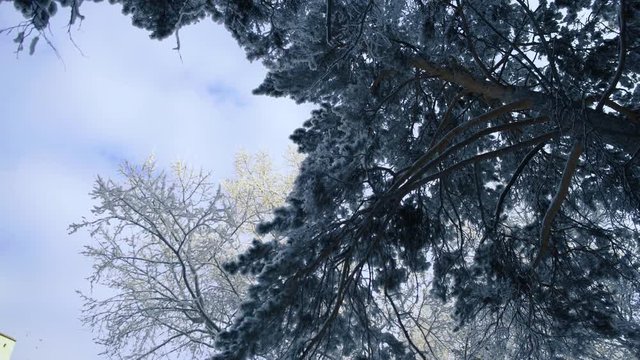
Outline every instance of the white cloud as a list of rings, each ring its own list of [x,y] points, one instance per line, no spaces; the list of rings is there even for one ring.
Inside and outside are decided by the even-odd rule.
[[[67,225],[89,212],[91,202],[88,194],[96,174],[112,176],[119,162],[125,159],[141,162],[153,151],[162,165],[178,159],[213,171],[218,178],[230,175],[233,155],[240,147],[252,151],[266,149],[276,158],[286,150],[288,135],[308,117],[309,107],[297,107],[291,101],[250,96],[250,92],[262,80],[263,70],[259,64],[248,64],[242,52],[222,28],[207,21],[181,31],[182,59],[172,49],[175,45],[173,38],[163,42],[149,40],[145,32],[133,28],[116,6],[87,3],[82,7],[86,19],[79,30],[72,30],[72,35],[86,56],[82,56],[66,37],[65,16],[62,12],[52,27],[52,39],[62,58],[61,62],[43,41],[33,57],[24,53],[16,60],[11,36],[0,36],[0,65],[3,81],[0,91],[0,237],[0,330],[18,338],[13,360],[44,359],[98,359],[99,348],[91,344],[91,334],[78,323],[80,301],[73,290],[85,287],[90,265],[78,252],[89,239],[86,234],[67,236]],[[14,24],[21,20],[9,4],[0,2],[0,24]]]

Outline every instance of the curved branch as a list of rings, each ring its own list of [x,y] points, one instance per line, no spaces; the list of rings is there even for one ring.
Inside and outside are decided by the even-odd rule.
[[[406,183],[414,182],[427,172],[430,168],[436,165],[458,150],[472,143],[483,136],[507,130],[520,128],[520,127],[544,123],[548,121],[548,117],[540,117],[517,122],[513,122],[500,125],[483,129],[475,133],[471,136],[463,140],[448,148],[435,158],[410,175],[406,181]]]
[[[495,230],[499,221],[500,214],[502,211],[502,207],[505,200],[511,188],[515,183],[522,172],[532,158],[542,149],[546,142],[542,142],[538,144],[531,150],[526,155],[522,160],[516,169],[511,178],[501,193],[498,201],[496,206],[493,226],[493,230]]]
[[[583,151],[583,145],[580,139],[578,139],[573,146],[563,172],[562,178],[555,195],[544,216],[540,233],[540,250],[533,263],[533,267],[535,268],[546,253],[548,249],[550,235],[553,221],[560,209],[562,204],[568,193],[569,186],[578,164],[579,158]]]
[[[462,87],[466,90],[473,93],[480,94],[488,98],[501,100],[508,99],[514,90],[510,87],[492,83],[487,81],[477,79],[463,68],[454,69],[450,67],[442,67],[422,58],[417,57],[409,60],[410,64],[416,68],[425,71],[428,75],[433,76]]]
[[[527,109],[530,105],[529,100],[522,100],[507,104],[463,123],[450,131],[435,145],[431,147],[428,151],[417,160],[414,163],[410,168],[403,172],[399,179],[395,181],[390,190],[392,191],[399,188],[407,181],[421,171],[432,160],[433,156],[445,148],[454,137],[469,128],[475,125],[492,120],[502,115],[510,113],[515,111]]]
[[[389,300],[399,325],[403,333],[405,338],[410,345],[421,359],[426,360],[427,359],[423,352],[417,346],[412,340],[410,335],[403,323],[401,316],[392,298],[388,293],[387,289],[385,287],[384,292],[385,297]]]
[[[553,131],[520,143],[477,155],[459,162],[439,172],[407,184],[396,191],[398,196],[398,198],[401,198],[412,191],[432,181],[448,175],[468,165],[488,159],[495,158],[532,145],[547,141],[559,135],[559,131]]]

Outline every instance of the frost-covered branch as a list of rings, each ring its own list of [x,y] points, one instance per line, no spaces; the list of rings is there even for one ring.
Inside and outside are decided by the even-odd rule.
[[[542,221],[539,238],[540,244],[540,248],[538,254],[533,262],[533,267],[536,267],[547,252],[549,247],[549,241],[553,222],[563,203],[568,194],[570,184],[576,170],[579,160],[584,148],[581,140],[577,140],[573,145],[565,166],[562,177],[555,194],[549,205]]]

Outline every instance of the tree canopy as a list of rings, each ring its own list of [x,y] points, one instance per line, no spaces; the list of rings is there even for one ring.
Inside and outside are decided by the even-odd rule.
[[[251,154],[242,151],[236,156],[234,176],[216,188],[209,173],[194,170],[182,163],[176,163],[168,173],[158,169],[153,158],[138,166],[126,163],[121,166],[119,179],[98,178],[91,194],[97,202],[90,217],[70,226],[71,233],[86,228],[94,240],[82,251],[93,263],[93,271],[89,279],[93,290],[88,294],[81,293],[84,303],[81,320],[96,332],[95,342],[104,347],[104,354],[111,358],[132,359],[203,358],[212,352],[217,334],[229,327],[250,283],[247,276],[230,275],[223,270],[223,264],[231,260],[250,244],[252,238],[260,238],[254,231],[257,224],[270,218],[271,211],[284,203],[284,198],[291,185],[300,159],[293,154],[289,158],[289,174],[282,174],[274,170],[269,157],[265,153]]]
[[[134,25],[149,30],[153,38],[165,38],[186,25],[208,17],[225,25],[252,59],[263,61],[269,72],[255,92],[319,105],[308,120],[290,136],[306,156],[286,206],[276,210],[274,219],[259,226],[260,232],[278,234],[272,241],[257,242],[226,269],[256,276],[234,324],[216,337],[217,359],[241,359],[247,357],[401,359],[435,357],[429,324],[419,305],[427,295],[454,303],[453,312],[460,328],[479,327],[483,335],[467,346],[461,358],[481,357],[484,351],[512,358],[606,358],[601,349],[612,347],[640,354],[639,292],[640,270],[640,111],[640,3],[630,0],[529,1],[525,0],[178,0],[170,1],[122,0],[123,12],[132,16]],[[49,0],[13,1],[28,19],[18,40],[24,42],[30,28],[43,29],[54,7]],[[79,16],[79,1],[55,1],[71,7],[71,23]]]

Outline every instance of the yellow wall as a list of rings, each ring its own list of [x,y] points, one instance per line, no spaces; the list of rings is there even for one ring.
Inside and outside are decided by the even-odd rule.
[[[10,360],[13,349],[16,341],[12,338],[8,336],[1,333],[0,334],[0,360]]]

